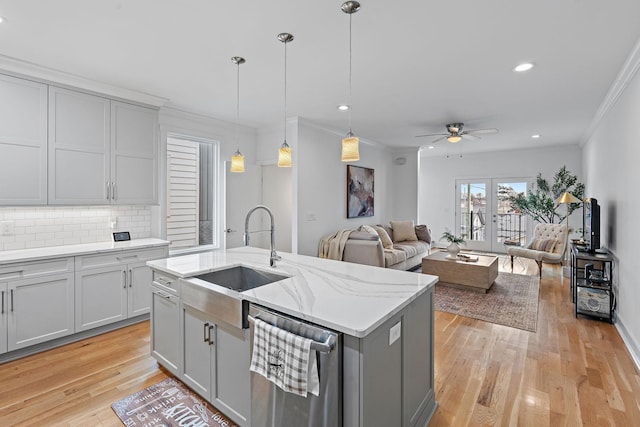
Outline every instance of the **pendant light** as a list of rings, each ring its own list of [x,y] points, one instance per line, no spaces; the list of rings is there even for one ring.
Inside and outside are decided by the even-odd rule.
[[[244,155],[240,152],[239,147],[239,90],[240,86],[239,79],[239,66],[245,62],[245,58],[235,56],[231,58],[233,63],[237,65],[237,94],[236,129],[236,141],[237,149],[232,157],[231,172],[244,172]]]
[[[287,94],[286,90],[287,70],[287,43],[288,43],[294,40],[294,35],[287,33],[280,33],[277,37],[284,45],[285,56],[284,57],[284,141],[279,149],[278,162],[278,167],[292,167],[291,148],[286,141],[286,134],[287,124],[286,120],[287,116]]]
[[[352,29],[352,14],[360,10],[360,3],[356,1],[346,1],[341,6],[341,10],[345,13],[349,14],[349,111],[349,130],[345,138],[342,139],[342,153],[341,160],[344,162],[359,161],[359,151],[358,147],[359,143],[359,138],[353,134],[351,127],[351,122],[353,105],[351,101],[352,93],[352,35],[351,37]]]

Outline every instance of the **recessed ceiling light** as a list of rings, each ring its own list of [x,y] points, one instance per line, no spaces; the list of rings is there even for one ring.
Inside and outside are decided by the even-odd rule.
[[[430,150],[435,148],[436,147],[432,145],[427,147],[429,148],[427,149],[431,149]]]
[[[533,68],[535,64],[531,63],[522,63],[513,68],[513,71],[516,72],[522,72],[527,71]]]
[[[540,138],[542,136],[539,134],[535,134],[531,136],[531,138],[536,139]]]
[[[7,22],[6,18],[5,18],[1,16],[0,17],[0,23],[5,23]]]
[[[341,111],[345,111],[350,109],[349,105],[348,105],[342,104],[344,105],[339,105],[337,108]]]

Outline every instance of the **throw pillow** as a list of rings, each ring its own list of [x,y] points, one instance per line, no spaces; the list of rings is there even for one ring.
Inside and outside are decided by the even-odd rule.
[[[393,247],[393,242],[391,238],[384,228],[379,226],[373,226],[373,229],[376,231],[380,238],[383,246],[386,249],[392,249]]]
[[[428,243],[431,243],[431,238],[429,230],[426,225],[416,225],[415,227],[415,231],[416,235],[419,240],[424,241]]]
[[[531,249],[548,252],[553,252],[554,249],[557,243],[557,239],[536,239],[532,242]]]
[[[414,224],[412,220],[406,221],[390,221],[391,227],[393,230],[394,238],[394,242],[409,241],[417,241],[418,239],[415,232]]]
[[[359,231],[361,231],[376,235],[378,235],[378,234],[374,228],[370,226],[366,225],[361,225],[359,229]]]

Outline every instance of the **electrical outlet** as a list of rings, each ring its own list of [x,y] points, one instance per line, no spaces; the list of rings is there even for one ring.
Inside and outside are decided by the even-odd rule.
[[[1,221],[0,224],[0,235],[5,236],[10,236],[14,234],[14,221]]]
[[[390,328],[389,333],[389,346],[390,346],[401,337],[401,321]]]

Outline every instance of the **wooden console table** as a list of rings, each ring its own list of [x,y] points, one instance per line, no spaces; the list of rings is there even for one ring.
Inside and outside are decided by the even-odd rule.
[[[473,262],[455,259],[447,259],[448,252],[442,251],[436,251],[422,259],[422,272],[426,274],[438,275],[440,280],[438,283],[449,286],[480,292],[486,292],[493,284],[498,275],[498,258],[494,256],[480,255],[476,254],[470,255],[479,259]]]

